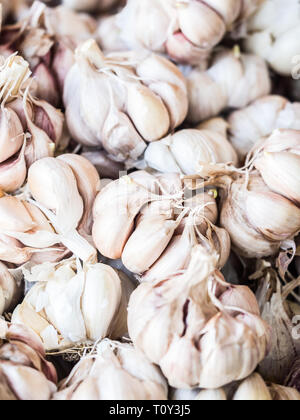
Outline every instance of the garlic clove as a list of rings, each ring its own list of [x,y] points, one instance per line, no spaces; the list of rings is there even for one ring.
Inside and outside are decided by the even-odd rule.
[[[267,238],[271,240],[279,241],[287,239],[294,236],[298,232],[300,225],[300,210],[291,202],[283,197],[273,193],[253,193],[249,192],[246,201],[246,210],[250,223],[257,229]],[[273,216],[273,218],[269,217],[271,211]]]
[[[24,141],[23,147],[20,151],[18,156],[16,158],[12,158],[5,162],[0,165],[0,187],[3,191],[10,192],[14,192],[18,190],[18,189],[22,187],[26,179],[27,173],[27,168],[25,158],[25,152],[26,142]]]
[[[82,219],[80,223],[79,229],[83,229],[84,232],[89,235],[91,234],[93,220],[92,219],[92,209],[96,196],[100,189],[100,179],[96,169],[88,160],[81,156],[72,154],[65,154],[58,157],[58,159],[64,161],[72,170],[75,176],[77,182],[78,190],[83,200],[84,206],[84,214]]]
[[[239,401],[245,400],[252,401],[271,401],[272,399],[271,395],[265,383],[262,378],[259,374],[256,373],[251,376],[242,382],[235,394],[232,400]]]
[[[21,289],[20,285],[8,269],[3,263],[0,263],[0,296],[1,294],[0,303],[0,315],[4,314],[3,313],[13,309],[16,305],[21,294]]]
[[[35,224],[27,210],[22,201],[12,196],[5,196],[0,199],[0,227],[1,231],[8,230],[24,232],[29,231],[35,227]]]
[[[199,393],[195,399],[195,400],[210,401],[227,401],[227,398],[225,392],[221,389],[217,390],[203,390]]]
[[[20,150],[24,141],[24,137],[23,128],[20,120],[14,110],[5,106],[0,113],[0,134],[1,132],[0,141],[0,163],[4,162],[11,157]]]
[[[45,64],[46,63],[41,62],[33,71],[33,76],[37,82],[37,91],[35,92],[35,96],[42,100],[46,101],[54,106],[58,106],[60,99],[56,83],[54,78],[49,69]]]
[[[211,7],[209,7],[205,4],[198,2],[190,2],[182,7],[178,7],[178,17],[180,29],[189,41],[203,49],[211,49],[220,42],[224,35],[225,35],[226,29],[225,23],[221,16]]]
[[[90,267],[86,274],[85,284],[84,289],[81,306],[86,327],[86,331],[88,339],[95,341],[105,338],[107,335],[112,322],[120,305],[121,299],[121,285],[119,277],[111,267],[101,264]],[[99,311],[99,300],[102,302],[101,311]]]
[[[300,178],[298,177],[300,164],[300,156],[293,153],[284,152],[272,153],[265,152],[255,163],[256,168],[259,170],[264,180],[271,190],[283,195],[297,204],[300,204],[300,197],[299,193],[300,189]]]
[[[149,205],[149,215],[143,216],[138,223],[136,228],[128,240],[122,254],[122,262],[129,271],[140,274],[146,272],[159,258],[170,242],[178,224],[178,222],[171,220],[168,214],[166,215],[161,215],[152,213],[153,206]],[[139,254],[137,259],[136,252],[137,246],[140,250]],[[143,244],[142,249],[140,244]]]
[[[99,193],[95,201],[94,208],[94,215],[93,238],[96,246],[100,253],[106,257],[113,259],[117,259],[121,258],[123,250],[134,227],[134,221],[141,208],[153,198],[152,193],[137,182],[130,176],[125,176],[119,180],[109,184]]]

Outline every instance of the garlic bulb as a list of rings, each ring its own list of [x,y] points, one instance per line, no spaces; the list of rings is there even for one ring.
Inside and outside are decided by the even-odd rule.
[[[46,263],[33,267],[30,271],[24,270],[25,279],[30,282],[37,282],[25,297],[24,301],[15,310],[12,317],[12,322],[28,326],[34,330],[41,338],[46,350],[68,349],[78,345],[84,345],[95,342],[108,336],[114,336],[112,325],[118,313],[121,301],[121,282],[119,277],[111,267],[101,264],[86,264],[82,267],[76,265],[76,259],[70,259],[57,264]]]
[[[239,401],[276,401],[280,400],[287,401],[300,400],[300,395],[296,389],[286,387],[275,384],[271,384],[267,385],[263,379],[258,373],[255,373],[239,383],[231,384],[228,389],[204,390],[179,390],[175,390],[172,397],[173,400],[190,400],[213,401],[224,401],[228,400]]]
[[[267,353],[270,331],[266,323],[260,318],[258,305],[254,295],[247,287],[229,285],[216,269],[217,257],[215,253],[205,252],[199,244],[193,250],[190,265],[184,274],[151,283],[143,283],[134,291],[129,302],[128,317],[129,334],[135,346],[143,351],[150,361],[159,365],[171,386],[177,388],[199,388],[217,389],[236,380],[245,378],[254,371],[259,363]]]
[[[258,169],[265,182],[271,190],[289,199],[300,207],[300,130],[276,130],[261,146],[256,154],[254,162],[255,167]]]
[[[145,162],[149,167],[161,172],[179,173],[188,175],[192,175],[198,172],[200,167],[204,164],[209,163],[230,163],[237,165],[237,156],[235,151],[225,136],[209,130],[185,129],[170,135],[162,140],[150,144],[146,149],[144,157]]]
[[[82,44],[76,51],[76,63],[69,72],[65,83],[64,98],[68,126],[73,138],[79,142],[88,146],[101,146],[118,161],[123,161],[130,158],[136,159],[145,151],[146,143],[158,140],[181,124],[186,117],[187,109],[187,92],[184,78],[176,66],[164,58],[153,54],[132,52],[116,54],[105,57],[94,40],[90,40]]]
[[[287,76],[290,76],[294,69],[297,71],[297,67],[299,54],[298,40],[300,36],[300,6],[298,0],[290,0],[287,6],[286,0],[267,0],[262,3],[260,7],[249,22],[248,27],[248,35],[244,44],[248,50],[264,58],[277,73]]]
[[[259,279],[260,284],[257,296],[262,312],[262,318],[269,323],[272,329],[271,345],[269,353],[259,366],[259,371],[266,381],[282,384],[288,375],[294,360],[300,356],[300,345],[299,340],[295,337],[294,332],[295,325],[293,322],[295,316],[290,306],[288,299],[289,295],[299,286],[299,280],[288,283],[286,286],[282,286],[276,272],[271,269],[266,269],[263,274],[263,278]]]
[[[6,264],[0,263],[0,317],[3,313],[14,309],[17,304],[19,299],[21,296],[22,289],[20,275],[19,270],[9,270]]]
[[[96,23],[92,18],[85,15],[78,15],[74,12],[64,7],[49,8],[43,3],[39,1],[35,1],[30,10],[17,24],[5,26],[2,29],[3,44],[0,47],[0,52],[5,53],[17,51],[30,63],[30,67],[35,78],[35,92],[36,96],[50,103],[55,106],[59,105],[61,101],[57,82],[57,78],[61,84],[66,72],[73,63],[73,51],[79,43],[91,37],[96,28]],[[58,53],[59,57],[55,57]]]
[[[0,199],[0,260],[19,265],[21,265],[31,260],[35,254],[39,253],[40,256],[56,245],[56,258],[63,257],[65,249],[57,249],[57,246],[60,241],[46,217],[35,205],[27,201],[21,196],[2,196]]]
[[[230,115],[228,120],[230,128],[230,139],[235,149],[238,153],[242,161],[245,157],[261,139],[270,135],[277,129],[289,129],[300,130],[300,103],[291,103],[286,99],[280,96],[273,95],[260,98],[252,104],[245,108],[234,112]]]
[[[217,211],[215,199],[211,194],[200,191],[195,196],[185,188],[178,174],[160,174],[152,175],[143,171],[137,171],[116,181],[109,183],[97,196],[94,206],[93,240],[97,248],[102,255],[111,259],[122,259],[123,264],[129,271],[143,276],[144,280],[148,281],[159,276],[172,274],[185,268],[189,261],[192,249],[195,244],[201,243],[210,250],[217,250],[219,257],[218,263],[221,268],[227,261],[230,251],[230,240],[227,232],[213,225],[217,219]],[[135,249],[140,249],[138,254]]]
[[[1,64],[0,67],[1,87],[3,94],[1,101],[0,123],[1,127],[1,135],[0,142],[1,146],[0,159],[0,188],[7,192],[13,192],[19,189],[24,183],[27,173],[27,167],[36,160],[42,157],[53,155],[55,148],[59,143],[62,134],[64,117],[61,112],[57,110],[46,102],[32,97],[29,84],[31,83],[29,65],[22,57],[16,55],[12,55],[5,59],[2,56],[0,60]]]
[[[220,43],[226,33],[231,30],[239,22],[249,17],[253,13],[261,0],[250,0],[246,2],[227,0],[220,2],[211,0],[204,2],[193,0],[163,0],[128,0],[126,6],[116,18],[121,30],[121,39],[132,49],[145,48],[149,50],[161,53],[166,53],[174,60],[181,63],[198,64],[200,60],[205,60],[216,45]]]
[[[78,257],[84,261],[93,261],[96,257],[96,249],[88,242],[88,237],[91,233],[92,215],[92,208],[96,195],[100,188],[100,180],[96,170],[86,159],[80,156],[67,155],[63,155],[58,158],[44,158],[34,163],[30,168],[28,174],[28,186],[31,194],[35,200],[35,205],[41,209],[51,222],[61,242]]]
[[[256,99],[269,94],[271,90],[271,82],[267,67],[263,59],[253,55],[242,54],[237,46],[232,51],[226,49],[216,53],[208,69],[204,71],[201,67],[190,68],[187,72],[187,78],[189,101],[189,106],[188,121],[192,123],[197,123],[204,120],[218,115],[224,110],[228,108],[243,108]]]
[[[109,340],[103,340],[97,347],[96,352],[82,358],[81,360],[75,367],[68,378],[62,382],[59,390],[54,396],[54,400],[163,400],[167,400],[168,387],[166,382],[158,368],[149,362],[145,356],[131,345]]]
[[[0,396],[0,400],[47,400],[51,399],[56,390],[57,375],[54,366],[45,360],[45,353],[41,342],[37,335],[23,326],[18,325],[8,324],[0,319],[0,336],[1,340],[0,353],[0,375],[1,379]]]

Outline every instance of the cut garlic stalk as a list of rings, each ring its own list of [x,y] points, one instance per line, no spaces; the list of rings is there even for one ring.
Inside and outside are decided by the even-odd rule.
[[[205,60],[216,45],[220,43],[227,31],[231,31],[238,23],[248,18],[255,10],[261,0],[250,0],[246,2],[227,0],[220,2],[210,0],[206,2],[191,0],[163,0],[128,0],[126,6],[116,18],[117,23],[120,28],[122,41],[129,47],[133,49],[145,48],[149,50],[161,53],[167,53],[174,60],[181,63],[198,64],[200,60]]]
[[[264,138],[271,135],[274,130],[279,129],[289,129],[300,130],[300,103],[291,103],[286,99],[280,96],[272,95],[259,99],[249,106],[243,109],[233,112],[230,116],[228,120],[230,128],[230,139],[234,147],[238,153],[242,161],[245,157],[253,148],[257,144]]]
[[[224,110],[228,108],[243,108],[256,99],[270,93],[271,89],[271,82],[267,67],[264,60],[256,56],[243,54],[236,48],[233,51],[225,50],[218,52],[213,59],[211,66],[205,72],[200,68],[194,68],[187,76],[189,100],[189,109],[188,120],[193,123],[197,123],[204,120],[218,115]]]
[[[197,173],[203,163],[231,163],[237,166],[237,155],[233,148],[225,136],[209,130],[205,130],[185,129],[171,135],[160,141],[152,143],[146,149],[144,158],[147,165],[156,170],[162,172],[177,172],[182,174],[191,175]]]

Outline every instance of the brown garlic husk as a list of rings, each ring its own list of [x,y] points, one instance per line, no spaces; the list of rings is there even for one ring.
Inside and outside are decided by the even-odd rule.
[[[147,148],[144,155],[144,160],[147,166],[161,172],[179,173],[187,175],[197,173],[201,165],[208,163],[231,163],[236,166],[238,162],[237,156],[235,151],[227,139],[225,135],[219,134],[216,130],[202,129],[186,129],[177,132],[159,141],[151,143]]]
[[[283,384],[290,371],[293,361],[300,355],[300,343],[297,334],[297,327],[295,320],[297,316],[296,312],[300,313],[300,308],[299,304],[292,304],[288,299],[291,294],[300,284],[299,280],[293,281],[284,286],[282,286],[276,272],[270,268],[264,269],[264,276],[259,281],[259,289],[257,293],[257,297],[260,305],[263,319],[271,325],[272,333],[270,351],[266,358],[259,364],[259,373],[269,382]]]
[[[300,360],[298,357],[293,364],[289,373],[285,381],[285,385],[289,387],[291,387],[298,390],[300,393]]]
[[[28,184],[29,190],[35,201],[35,205],[40,208],[50,221],[55,229],[57,239],[78,257],[84,261],[95,261],[97,252],[94,247],[90,242],[89,237],[91,225],[91,214],[93,201],[100,186],[98,173],[94,167],[84,157],[62,156],[58,158],[44,158],[36,162],[30,167],[28,175]]]
[[[150,283],[143,283],[130,296],[128,324],[130,336],[135,346],[144,352],[151,361],[159,365],[172,387],[186,389],[198,387],[212,389],[217,389],[234,381],[244,379],[252,373],[267,354],[270,337],[270,330],[266,323],[260,318],[258,304],[250,289],[227,284],[221,274],[216,270],[217,254],[207,252],[199,245],[194,248],[190,264],[185,273]],[[178,365],[178,354],[181,361]]]
[[[39,99],[33,98],[34,93],[32,83],[30,76],[29,64],[21,57],[14,54],[5,59],[1,56],[1,64],[0,68],[2,93],[0,122],[2,135],[0,141],[2,145],[0,156],[0,186],[5,192],[13,193],[22,187],[26,179],[28,167],[36,160],[40,158],[53,155],[56,147],[59,143],[62,133],[64,119],[63,114],[48,103]]]
[[[0,372],[1,376],[0,397],[1,400],[50,400],[56,391],[57,375],[54,366],[45,360],[45,352],[39,337],[32,331],[23,326],[8,324],[4,321],[0,319]]]

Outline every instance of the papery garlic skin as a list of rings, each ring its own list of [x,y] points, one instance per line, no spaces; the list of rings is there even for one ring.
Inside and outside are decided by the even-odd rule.
[[[114,319],[118,313],[121,300],[121,284],[120,279],[116,273],[111,267],[101,264],[86,264],[82,269],[76,268],[76,261],[72,259],[56,264],[46,263],[32,268],[31,272],[25,271],[25,277],[29,281],[38,281],[27,294],[22,304],[17,307],[13,314],[12,322],[26,325],[34,330],[41,338],[46,349],[53,350],[71,348],[77,345],[95,342],[108,336],[113,333],[112,326]]]
[[[158,368],[149,362],[145,356],[131,345],[109,340],[104,340],[97,347],[96,352],[83,358],[75,367],[68,378],[62,382],[59,391],[54,395],[54,400],[163,400],[167,400],[168,387],[166,382]]]
[[[211,51],[238,22],[250,16],[261,0],[251,0],[247,2],[227,0],[221,2],[211,1],[204,3],[193,0],[185,0],[179,3],[174,0],[166,0],[162,2],[158,0],[130,0],[117,18],[121,31],[121,38],[130,48],[137,49],[145,48],[149,50],[161,53],[166,53],[174,60],[181,63],[198,64],[200,60],[206,60]]]
[[[265,0],[248,23],[248,34],[245,43],[247,50],[260,56],[266,60],[275,71],[284,76],[290,76],[294,69],[297,71],[299,60],[297,61],[299,54],[298,41],[300,34],[300,6],[297,0],[290,0],[287,8],[285,0]]]
[[[269,341],[269,328],[259,316],[258,305],[250,289],[241,291],[239,287],[229,286],[215,268],[217,263],[216,253],[206,254],[201,246],[195,246],[189,268],[183,275],[140,285],[131,296],[128,312],[129,334],[135,346],[143,351],[152,362],[159,365],[171,386],[185,389],[198,387],[212,389],[219,388],[235,380],[243,379],[253,372],[258,364],[266,355]],[[232,309],[232,294],[236,303]],[[229,300],[227,291],[231,289],[231,296]],[[221,290],[217,294],[218,284]],[[181,361],[178,365],[178,354]]]
[[[271,395],[265,383],[262,378],[259,374],[255,373],[250,377],[243,381],[234,395],[233,400],[238,401],[243,401],[247,400],[252,401],[272,401]]]
[[[280,96],[272,95],[257,100],[247,107],[243,109],[233,112],[229,117],[228,121],[230,128],[230,139],[242,162],[245,157],[261,139],[272,134],[273,131],[279,129],[289,129],[300,130],[300,103],[292,103]]]
[[[35,253],[39,253],[44,249],[49,250],[53,246],[58,244],[59,240],[46,216],[35,206],[20,197],[8,196],[4,196],[0,198],[0,212],[1,216],[0,231],[0,260],[18,265],[21,265],[31,260]],[[61,253],[63,256],[64,249]]]
[[[24,326],[8,324],[4,321],[0,319],[0,336],[1,340],[0,355],[0,373],[1,379],[0,400],[50,400],[56,391],[57,376],[56,371],[53,365],[45,360],[45,353],[41,342],[38,336]]]
[[[105,57],[94,40],[90,40],[80,46],[77,50],[75,55],[76,63],[69,72],[65,83],[64,96],[67,124],[74,139],[80,143],[89,146],[101,146],[118,161],[140,158],[146,147],[146,143],[158,140],[182,123],[187,113],[187,96],[185,79],[176,66],[164,58],[148,53],[138,53],[134,52],[114,54]]]
[[[179,173],[187,175],[192,175],[198,172],[200,167],[208,163],[230,163],[237,165],[238,159],[235,151],[225,136],[209,130],[204,130],[186,129],[170,135],[164,139],[150,144],[147,148],[144,155],[145,163],[150,167],[158,171],[162,172]]]
[[[216,53],[209,68],[205,71],[201,67],[192,69],[187,74],[187,78],[189,101],[188,121],[192,123],[197,123],[204,120],[218,115],[224,110],[230,108],[243,108],[256,99],[269,94],[271,91],[271,82],[268,69],[263,59],[253,55],[242,54],[237,47],[231,51],[225,50]]]

